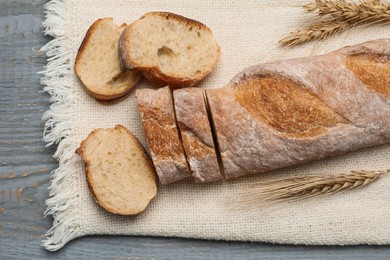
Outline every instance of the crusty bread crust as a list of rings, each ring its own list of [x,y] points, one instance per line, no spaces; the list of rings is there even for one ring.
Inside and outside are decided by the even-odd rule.
[[[139,112],[140,111],[144,132],[156,171],[162,184],[169,184],[191,176],[189,169],[176,123],[174,110],[170,88],[166,87],[155,90],[151,89],[141,89],[136,91],[136,98]]]
[[[95,185],[102,185],[102,183],[95,183],[92,179],[92,175],[95,174],[92,169],[93,164],[92,160],[98,159],[90,157],[91,155],[87,154],[86,150],[89,140],[94,136],[100,131],[104,131],[107,129],[96,129],[90,133],[86,139],[81,142],[80,147],[76,150],[76,154],[80,155],[84,160],[86,165],[85,170],[86,178],[89,189],[96,201],[99,205],[108,211],[114,214],[123,215],[135,215],[143,212],[149,203],[157,194],[157,180],[155,171],[152,162],[146,153],[143,147],[137,139],[133,136],[129,130],[121,125],[116,125],[114,129],[110,129],[116,131],[124,131],[128,137],[135,146],[136,150],[131,152],[140,154],[142,158],[142,164],[143,162],[148,170],[142,174],[148,175],[147,179],[150,183],[152,188],[149,192],[149,198],[142,198],[141,204],[136,206],[132,208],[123,208],[116,205],[115,206],[108,204],[95,187]],[[115,196],[122,193],[123,191],[114,187],[109,187],[116,192],[111,196]],[[135,185],[143,185],[143,183],[138,183]],[[134,194],[135,197],[139,194]],[[125,163],[124,161],[119,163]],[[138,171],[137,174],[140,174]]]
[[[183,145],[187,160],[190,166],[192,176],[195,180],[195,181],[204,183],[221,180],[222,176],[218,163],[209,121],[202,89],[196,88],[185,88],[173,91],[176,116],[179,129],[181,133]]]
[[[164,86],[169,85],[172,90],[179,89],[185,87],[190,87],[196,85],[197,83],[203,79],[203,78],[199,79],[189,78],[179,78],[171,77],[159,71],[160,70],[156,67],[152,67],[154,68],[146,68],[144,69],[136,68],[141,71],[147,71],[143,73],[144,78],[153,83],[159,86]]]
[[[84,88],[87,93],[95,98],[99,101],[103,101],[101,102],[108,101],[116,101],[120,100],[120,98],[124,97],[128,94],[134,90],[137,84],[141,79],[142,78],[142,74],[141,73],[137,73],[137,75],[132,83],[128,84],[127,88],[122,91],[119,93],[102,94],[102,93],[95,91],[87,87],[83,84],[85,88]]]
[[[146,66],[136,59],[131,56],[133,46],[129,40],[132,36],[135,29],[142,21],[147,16],[161,16],[168,20],[174,20],[179,22],[190,28],[191,27],[195,27],[208,33],[212,34],[211,30],[205,25],[199,22],[176,14],[165,12],[151,12],[146,14],[131,24],[126,27],[120,37],[119,44],[120,61],[122,68],[130,69],[134,69],[138,71],[142,71],[145,77],[149,80],[161,86],[169,85],[172,89],[192,86],[198,83],[208,75],[216,68],[220,55],[220,46],[215,42],[216,46],[217,46],[215,59],[209,64],[209,68],[206,72],[194,75],[189,75],[186,77],[176,77],[163,72],[156,63],[152,66]]]
[[[390,39],[382,39],[343,48],[325,55],[277,61],[251,67],[236,75],[226,87],[206,91],[215,125],[216,133],[219,143],[225,178],[233,178],[248,174],[259,173],[279,168],[300,164],[362,148],[390,142]]]
[[[127,70],[129,71],[123,70],[123,76],[127,77],[125,86],[117,89],[109,89],[99,90],[93,85],[84,79],[82,68],[82,66],[87,66],[83,62],[84,59],[86,59],[86,54],[93,45],[93,37],[102,25],[109,23],[113,23],[113,18],[101,18],[94,22],[88,30],[79,48],[75,61],[74,69],[76,74],[80,80],[88,94],[100,100],[112,100],[124,96],[134,89],[136,85],[141,78],[142,74],[138,72]],[[117,27],[119,35],[123,31],[126,26],[126,22]],[[91,70],[93,70],[93,61],[88,61],[90,62]],[[111,46],[101,46],[104,48],[111,48]],[[105,84],[109,85],[109,83],[103,82],[99,84]],[[108,71],[111,68],[107,68]],[[96,77],[100,77],[97,74]],[[119,63],[119,57],[118,60]]]

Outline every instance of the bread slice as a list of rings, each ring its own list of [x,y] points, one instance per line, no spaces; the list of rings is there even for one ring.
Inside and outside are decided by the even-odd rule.
[[[148,206],[149,202],[157,195],[156,177],[152,162],[146,154],[142,146],[134,136],[124,127],[116,124],[115,128],[103,129],[97,129],[90,133],[88,137],[82,142],[76,153],[82,156],[86,164],[86,177],[89,188],[98,203],[109,212],[122,215],[133,215],[141,213]]]
[[[173,92],[176,116],[179,129],[181,133],[184,149],[188,163],[189,163],[192,175],[195,181],[205,183],[222,179],[222,175],[220,170],[215,148],[209,120],[203,93],[203,90],[198,88],[185,88],[176,90]]]
[[[176,123],[174,110],[171,93],[169,86],[155,90],[151,89],[142,89],[136,91],[136,98],[142,121],[144,131],[148,145],[156,171],[162,184],[169,184],[191,176],[182,145]]]
[[[123,96],[131,91],[139,80],[141,76],[139,72],[128,70],[121,71],[118,55],[118,44],[119,38],[126,24],[118,26],[114,23],[112,18],[105,18],[95,21],[87,32],[78,52],[74,66],[75,72],[89,94],[98,99],[105,100],[111,100]]]
[[[163,12],[152,12],[146,14],[128,26],[122,33],[119,43],[119,49],[121,62],[122,66],[128,69],[134,69],[145,72],[144,76],[155,82],[173,87],[182,87],[195,85],[215,69],[220,56],[220,49],[219,45],[213,38],[211,30],[205,25],[197,21],[186,18],[182,16],[171,13]]]

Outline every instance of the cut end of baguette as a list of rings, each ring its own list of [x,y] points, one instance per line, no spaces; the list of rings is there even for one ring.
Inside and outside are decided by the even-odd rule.
[[[124,126],[118,125],[114,128],[108,129],[97,129],[90,133],[88,137],[81,144],[76,153],[82,156],[86,164],[86,176],[89,188],[99,205],[112,213],[122,215],[135,215],[141,213],[147,207],[150,202],[157,194],[156,175],[153,167],[151,161],[146,154],[142,146],[134,136]]]
[[[123,96],[131,91],[135,86],[141,77],[141,73],[131,70],[121,70],[118,54],[118,42],[121,34],[126,24],[118,26],[114,23],[112,18],[104,18],[96,21],[88,30],[78,52],[75,63],[75,72],[89,94],[98,99],[105,100],[111,100]]]
[[[215,69],[220,56],[220,49],[219,45],[213,38],[211,30],[205,25],[197,21],[186,18],[182,16],[171,13],[161,12],[152,12],[146,14],[130,25],[126,27],[121,36],[119,43],[119,48],[121,63],[124,67],[130,69],[134,68],[144,72],[145,77],[159,84],[169,85],[173,88],[191,86],[197,84],[205,77]]]

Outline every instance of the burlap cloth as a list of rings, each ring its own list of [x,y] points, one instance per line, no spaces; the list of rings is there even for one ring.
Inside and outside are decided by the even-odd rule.
[[[201,21],[211,28],[222,49],[221,59],[216,70],[199,87],[221,88],[238,72],[248,66],[273,60],[320,54],[348,45],[390,36],[390,26],[373,26],[352,30],[326,40],[291,49],[280,48],[277,43],[280,38],[306,22],[310,14],[305,14],[300,7],[305,1],[262,1],[258,0],[232,1],[204,1],[156,0],[150,1],[56,0],[47,3],[46,33],[55,37],[44,49],[49,57],[42,81],[46,91],[52,95],[52,107],[43,117],[46,121],[45,140],[50,143],[60,142],[55,157],[59,159],[59,168],[54,172],[46,214],[52,214],[54,218],[53,228],[49,230],[43,244],[48,250],[57,250],[70,240],[83,235],[104,234],[166,236],[211,239],[272,242],[277,243],[316,245],[390,244],[390,176],[385,176],[378,181],[364,188],[323,198],[272,206],[258,205],[248,211],[236,210],[226,207],[226,202],[233,198],[236,192],[243,189],[252,181],[312,174],[336,174],[345,173],[355,169],[378,170],[390,168],[390,146],[386,145],[351,153],[345,156],[319,161],[302,166],[278,171],[263,175],[245,177],[235,180],[201,185],[186,181],[167,186],[159,186],[158,195],[143,214],[132,217],[121,217],[110,214],[96,204],[87,187],[82,160],[74,153],[80,142],[93,130],[100,127],[111,127],[119,123],[130,129],[142,144],[146,145],[133,94],[114,104],[106,105],[99,103],[85,92],[75,77],[73,67],[76,53],[87,29],[98,18],[113,17],[117,23],[130,23],[146,12],[153,11],[168,11]],[[144,81],[139,87],[154,87]]]

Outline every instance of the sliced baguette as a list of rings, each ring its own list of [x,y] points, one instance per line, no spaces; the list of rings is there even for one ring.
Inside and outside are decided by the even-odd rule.
[[[203,183],[221,180],[222,176],[217,157],[207,111],[203,93],[203,90],[199,88],[185,88],[176,90],[173,92],[175,109],[178,126],[181,133],[184,150],[191,170],[192,175],[195,181]]]
[[[118,26],[114,23],[112,18],[105,18],[95,21],[87,32],[78,52],[76,59],[74,68],[76,74],[84,86],[86,91],[95,98],[102,100],[111,100],[125,95],[131,91],[139,80],[141,76],[139,72],[128,70],[121,70],[118,55],[118,44],[119,38],[126,24]]]
[[[176,123],[174,109],[171,93],[169,86],[155,90],[151,89],[141,89],[136,91],[136,97],[138,108],[140,112],[145,135],[154,165],[160,181],[163,185],[175,182],[191,176]]]
[[[128,26],[122,33],[119,43],[119,50],[121,63],[124,68],[129,69],[135,69],[144,72],[145,77],[160,84],[167,85],[175,88],[195,85],[215,69],[220,56],[220,49],[219,45],[213,38],[211,30],[205,25],[197,21],[186,18],[182,16],[171,13],[161,12],[151,12],[146,14]]]
[[[86,164],[86,177],[89,188],[98,203],[109,212],[122,215],[133,215],[141,213],[149,203],[157,195],[156,175],[151,161],[138,141],[126,128],[120,125],[116,125],[114,129],[97,129],[90,133],[88,137],[82,142],[76,153],[82,156]]]

